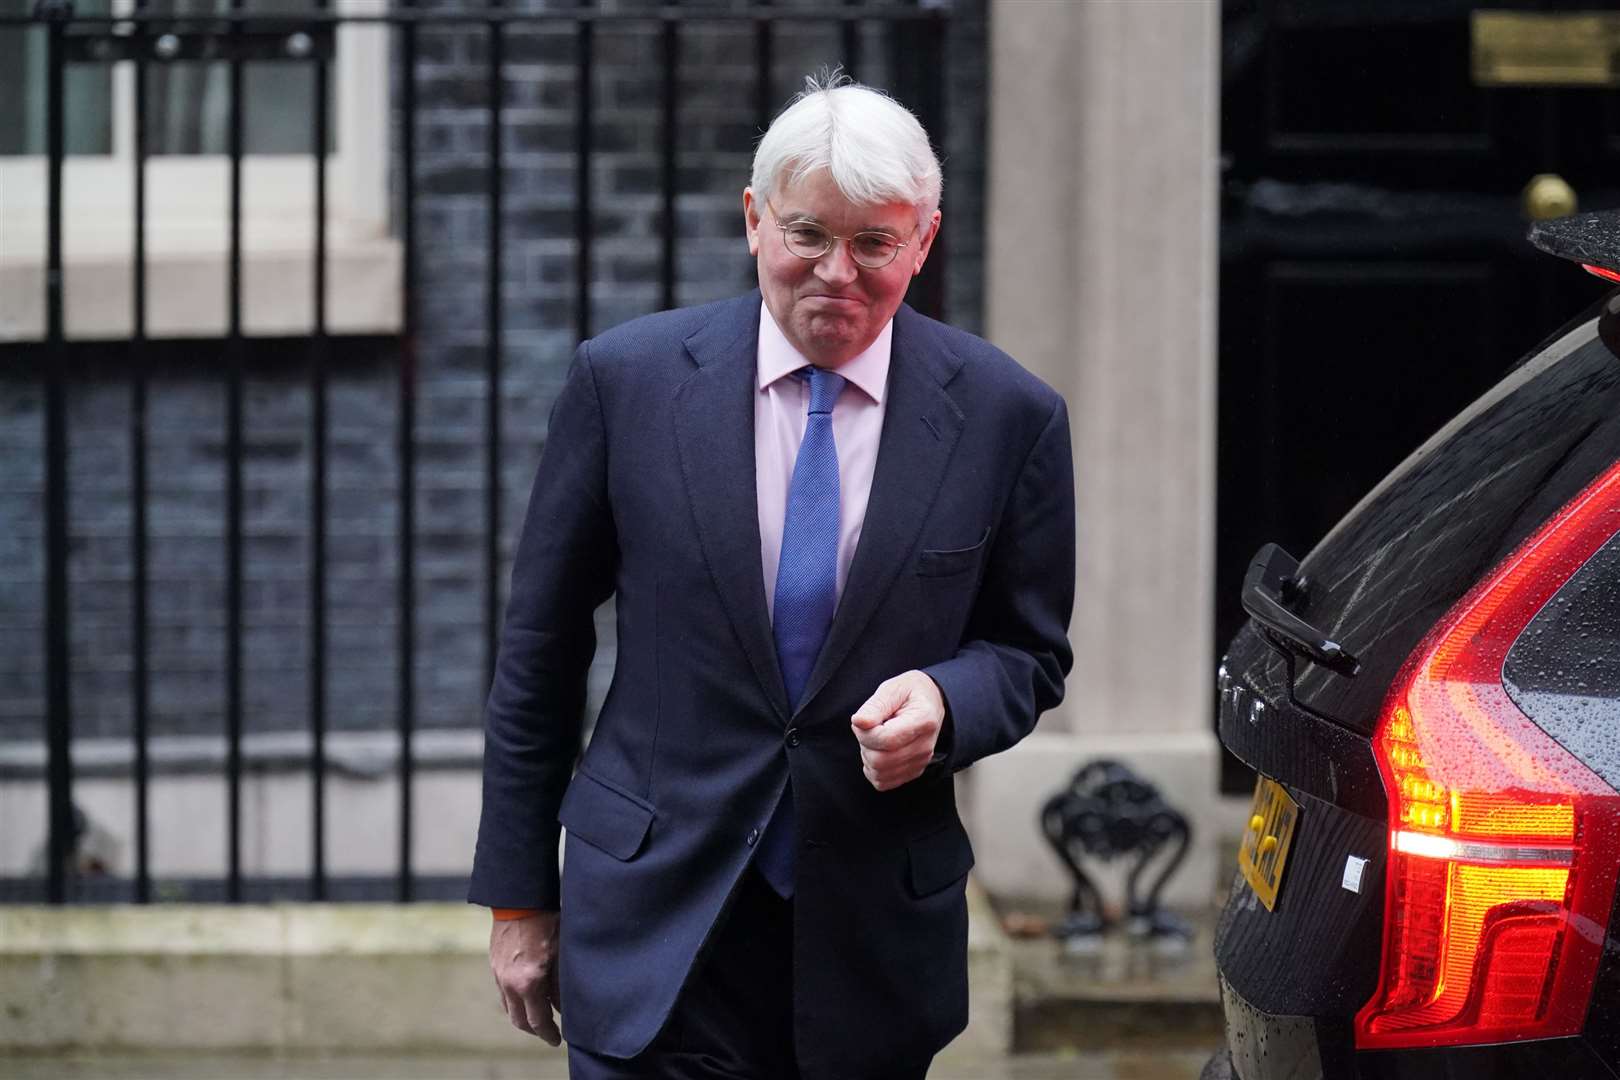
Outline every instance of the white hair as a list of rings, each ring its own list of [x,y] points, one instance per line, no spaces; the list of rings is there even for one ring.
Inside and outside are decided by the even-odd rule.
[[[835,73],[806,77],[806,87],[772,123],[758,144],[753,161],[751,187],[760,199],[779,193],[783,184],[795,182],[818,170],[826,169],[842,194],[854,204],[866,206],[902,201],[916,206],[921,223],[939,207],[943,173],[923,127],[911,112],[882,92]]]

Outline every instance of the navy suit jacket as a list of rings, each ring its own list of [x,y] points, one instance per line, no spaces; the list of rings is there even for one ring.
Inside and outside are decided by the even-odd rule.
[[[1074,577],[1074,483],[1066,408],[1061,397],[988,343],[901,307],[895,318],[886,412],[868,510],[835,617],[798,709],[790,712],[766,611],[756,506],[753,420],[760,293],[634,320],[581,345],[556,404],[517,551],[487,717],[482,811],[469,899],[479,905],[560,908],[562,1032],[571,1044],[610,1056],[633,1057],[658,1033],[791,776],[800,828],[794,913],[795,1026],[798,1058],[807,1076],[882,1075],[886,1064],[924,1061],[967,1024],[965,878],[974,858],[955,806],[952,773],[1017,742],[1062,695]],[[880,794],[865,780],[849,718],[882,680],[920,668],[941,686],[951,716],[947,754],[916,781]],[[595,647],[592,610],[616,597],[617,653],[614,676],[590,742],[578,765],[587,669]],[[567,829],[566,870],[559,878],[559,824]]]

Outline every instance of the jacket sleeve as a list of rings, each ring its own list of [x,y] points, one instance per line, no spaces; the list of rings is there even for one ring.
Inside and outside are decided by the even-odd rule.
[[[939,686],[947,703],[953,729],[946,763],[953,772],[1013,745],[1031,731],[1039,714],[1062,701],[1063,681],[1073,662],[1067,632],[1074,599],[1075,561],[1075,522],[1072,456],[1067,411],[1059,397],[1043,428],[1029,450],[1003,512],[961,647],[952,658],[923,669]]]
[[[593,611],[611,594],[617,566],[617,541],[607,491],[607,439],[587,342],[580,346],[554,407],[516,552],[493,682],[486,709],[481,813],[468,901],[492,907],[557,909],[559,900],[558,809],[579,751],[589,666],[595,650]]]

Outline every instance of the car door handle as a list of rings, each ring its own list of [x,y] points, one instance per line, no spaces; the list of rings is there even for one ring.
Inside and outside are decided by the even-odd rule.
[[[1303,594],[1304,584],[1298,573],[1298,562],[1276,543],[1267,543],[1252,559],[1245,577],[1241,598],[1244,609],[1280,647],[1298,656],[1315,661],[1342,675],[1353,677],[1359,673],[1360,662],[1321,630],[1296,615],[1288,605]]]

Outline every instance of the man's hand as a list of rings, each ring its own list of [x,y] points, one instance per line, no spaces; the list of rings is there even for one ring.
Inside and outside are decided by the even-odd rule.
[[[502,1005],[511,1023],[520,1030],[539,1037],[552,1046],[559,1046],[562,1038],[552,1011],[560,1009],[557,975],[559,914],[543,911],[525,918],[493,921],[490,943],[490,963],[501,997]]]
[[[939,688],[930,677],[920,671],[912,670],[884,681],[873,694],[852,716],[851,724],[860,747],[864,775],[878,791],[887,791],[907,783],[921,775],[931,761],[945,716],[945,703]]]

